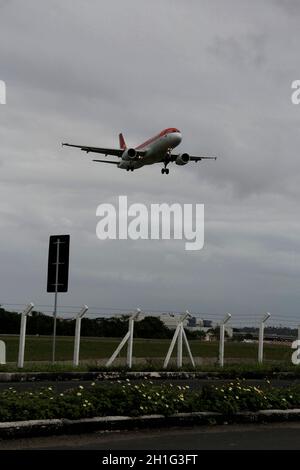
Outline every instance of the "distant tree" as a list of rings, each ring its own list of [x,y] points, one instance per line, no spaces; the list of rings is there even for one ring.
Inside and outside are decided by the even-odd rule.
[[[162,339],[169,338],[173,335],[171,331],[158,317],[150,316],[144,318],[144,319],[135,323],[135,336],[141,338],[157,338]]]

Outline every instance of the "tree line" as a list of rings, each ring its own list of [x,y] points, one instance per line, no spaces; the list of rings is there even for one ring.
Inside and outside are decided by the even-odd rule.
[[[111,317],[105,318],[101,317],[93,319],[89,318],[83,318],[81,325],[81,335],[93,337],[121,337],[125,335],[128,330],[128,318],[130,317],[125,315],[120,317]],[[136,337],[144,338],[170,339],[173,335],[175,331],[170,329],[157,317],[152,317],[150,316],[135,322],[134,333]],[[41,312],[33,311],[31,315],[27,319],[27,324],[26,333],[29,335],[51,335],[53,330],[53,320],[52,316],[46,315]],[[0,307],[0,335],[11,334],[19,334],[21,316],[18,312],[9,311]],[[57,335],[66,336],[73,336],[75,328],[75,320],[58,318],[57,323]],[[187,336],[191,339],[201,336],[201,332],[194,332],[186,331]]]

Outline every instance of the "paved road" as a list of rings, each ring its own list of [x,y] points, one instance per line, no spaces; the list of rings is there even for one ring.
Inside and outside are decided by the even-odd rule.
[[[277,450],[300,450],[300,423],[274,424],[266,425],[228,425],[204,427],[174,428],[157,430],[121,432],[100,432],[87,435],[44,437],[4,441],[0,441],[0,450],[25,449],[64,450],[190,450]]]

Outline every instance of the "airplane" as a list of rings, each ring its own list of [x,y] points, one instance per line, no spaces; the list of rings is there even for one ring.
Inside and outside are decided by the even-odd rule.
[[[167,166],[170,162],[174,162],[180,166],[186,165],[190,161],[197,162],[206,159],[212,159],[216,160],[217,157],[207,156],[191,156],[187,153],[172,153],[173,149],[180,144],[182,137],[181,132],[176,128],[167,128],[138,146],[134,148],[127,147],[125,140],[122,133],[119,134],[119,144],[120,148],[106,148],[85,146],[62,143],[63,146],[76,147],[88,153],[91,152],[119,157],[120,161],[103,160],[95,159],[92,161],[117,165],[118,168],[129,171],[133,171],[147,165],[151,165],[155,163],[163,163],[164,167],[160,170],[162,174],[169,174],[169,170]]]

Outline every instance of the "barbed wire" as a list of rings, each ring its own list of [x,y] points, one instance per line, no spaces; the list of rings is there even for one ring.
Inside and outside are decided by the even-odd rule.
[[[123,308],[119,307],[95,306],[90,306],[85,318],[93,317],[108,318],[129,315],[137,310],[132,307]],[[257,327],[262,320],[263,313],[243,313],[233,314],[231,319],[227,326],[236,328],[241,327]],[[283,327],[296,328],[300,323],[300,315],[292,314],[287,316],[281,313],[272,313],[270,318],[264,327]],[[210,321],[214,324],[219,324],[223,319],[225,312],[221,313],[215,312],[202,312],[190,310],[190,315],[198,320]],[[171,315],[178,316],[185,312],[173,309],[160,309],[142,308],[141,312],[143,316],[158,316]],[[58,307],[58,314],[60,318],[70,320],[79,312],[82,306],[74,305],[62,305]],[[48,316],[53,315],[53,306],[50,304],[38,304],[34,306],[34,310],[43,313]],[[0,302],[0,306],[12,308],[19,312],[23,310],[27,304],[25,303]]]

